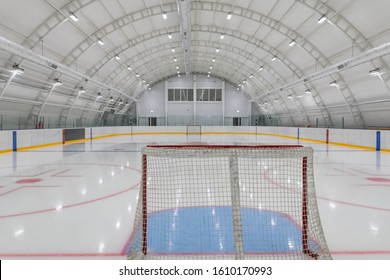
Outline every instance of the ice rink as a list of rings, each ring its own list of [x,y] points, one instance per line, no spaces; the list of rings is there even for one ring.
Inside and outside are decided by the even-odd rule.
[[[317,198],[322,224],[333,259],[390,259],[390,154],[329,145],[265,136],[204,136],[198,139],[185,136],[160,136],[141,137],[121,136],[13,153],[0,154],[0,259],[125,259],[131,236],[141,175],[141,156],[140,149],[147,144],[181,144],[199,142],[206,144],[298,144],[314,147],[314,170]]]

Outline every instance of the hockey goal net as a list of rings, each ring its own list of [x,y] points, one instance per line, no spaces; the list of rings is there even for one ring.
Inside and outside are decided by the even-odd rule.
[[[299,146],[186,146],[148,146],[142,149],[143,159],[142,180],[131,243],[127,252],[129,259],[145,258],[150,259],[331,259],[322,228],[317,207],[313,175],[313,153],[311,148]]]

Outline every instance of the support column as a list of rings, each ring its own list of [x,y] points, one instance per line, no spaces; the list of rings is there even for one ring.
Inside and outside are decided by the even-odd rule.
[[[225,87],[226,87],[225,81],[222,81],[222,125],[225,126],[225,93],[226,91]]]
[[[193,124],[195,125],[197,124],[196,120],[197,108],[197,77],[198,76],[194,75],[193,86],[194,97],[193,104]]]
[[[169,125],[168,124],[168,81],[165,81],[165,102],[164,100],[165,104],[165,126]]]

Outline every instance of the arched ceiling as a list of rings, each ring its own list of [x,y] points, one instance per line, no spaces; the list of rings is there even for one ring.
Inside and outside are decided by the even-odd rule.
[[[214,0],[72,0],[2,0],[0,14],[0,109],[28,110],[29,117],[38,117],[43,113],[57,111],[64,123],[71,114],[78,114],[85,118],[92,112],[101,112],[110,107],[110,97],[130,103],[137,100],[143,92],[157,83],[179,74],[184,78],[195,73],[218,77],[243,90],[250,100],[257,104],[259,112],[269,115],[284,116],[291,125],[308,125],[319,117],[325,126],[337,126],[342,115],[347,117],[352,127],[385,126],[390,111],[389,64],[390,21],[388,17],[390,1],[382,0]],[[14,72],[13,65],[18,65],[26,71],[21,75]],[[370,76],[368,71],[379,68],[379,75]],[[53,86],[56,79],[63,81],[61,86]],[[116,108],[123,112],[127,109],[123,105]],[[82,88],[88,92],[80,96],[79,92]],[[77,22],[71,19],[70,14],[77,16]],[[323,16],[327,16],[323,23],[319,21]],[[98,93],[104,96],[96,101]]]

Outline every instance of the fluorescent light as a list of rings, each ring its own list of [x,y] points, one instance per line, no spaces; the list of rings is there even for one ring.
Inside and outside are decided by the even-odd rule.
[[[167,15],[166,12],[163,12],[163,16],[162,14],[163,18],[164,19],[166,20],[167,19]]]
[[[172,52],[175,52],[175,48],[172,48]]]
[[[218,47],[216,50],[217,54],[220,50]]]
[[[56,79],[54,81],[54,86],[61,86],[62,84],[62,82],[60,80]]]
[[[179,69],[179,66],[177,64],[176,69]]]
[[[275,99],[274,102],[279,103],[279,100],[277,99]]]
[[[277,59],[276,55],[275,57],[274,55],[271,60],[274,61],[278,60]]]
[[[116,60],[120,60],[120,58],[118,54],[116,54],[115,57]]]
[[[376,76],[381,75],[381,74],[379,70],[379,68],[377,68],[369,71],[369,75],[374,76]]]
[[[318,23],[320,24],[326,21],[327,19],[327,18],[326,14],[324,14],[318,19]]]
[[[260,66],[259,71],[262,71],[263,70],[263,66]]]
[[[175,56],[174,61],[177,62],[177,58]]]
[[[213,69],[212,65],[211,67],[210,65],[209,69]]]
[[[247,83],[246,82],[245,78],[243,81],[243,84]]]
[[[227,18],[229,21],[232,17],[232,15],[230,11],[227,16]]]
[[[97,41],[99,45],[104,45],[104,43],[102,39],[100,38],[99,37]]]
[[[253,78],[255,76],[252,74],[251,73],[250,78]]]
[[[16,74],[22,74],[24,73],[24,69],[22,68],[20,68],[18,64],[14,64],[13,67],[13,72]]]
[[[102,96],[100,92],[99,91],[97,98],[98,99],[102,98]]]
[[[212,62],[215,62],[215,58],[214,59],[213,57]]]
[[[179,73],[178,76],[179,77],[181,77]]]
[[[146,81],[144,80],[141,82],[146,83]]]
[[[69,16],[73,21],[77,22],[79,20],[77,16],[72,12],[71,13],[70,11]]]
[[[311,90],[310,89],[306,89],[305,92],[305,94],[311,94]]]
[[[290,99],[293,99],[292,95],[288,95],[289,100]]]
[[[137,79],[139,76],[139,74],[137,72],[136,75]]]
[[[128,71],[129,70],[132,70],[131,66],[127,66]]]
[[[210,74],[208,74],[208,77],[210,77]]]
[[[294,46],[296,43],[295,39],[294,41],[293,39],[289,44],[290,47]]]
[[[168,37],[170,39],[172,39],[172,36],[169,32]]]
[[[86,92],[86,91],[82,86],[79,91],[79,94],[82,94]]]
[[[223,40],[225,36],[224,34],[221,34],[220,39]]]
[[[338,85],[336,80],[331,82],[330,81],[330,86],[333,87],[337,87]]]

